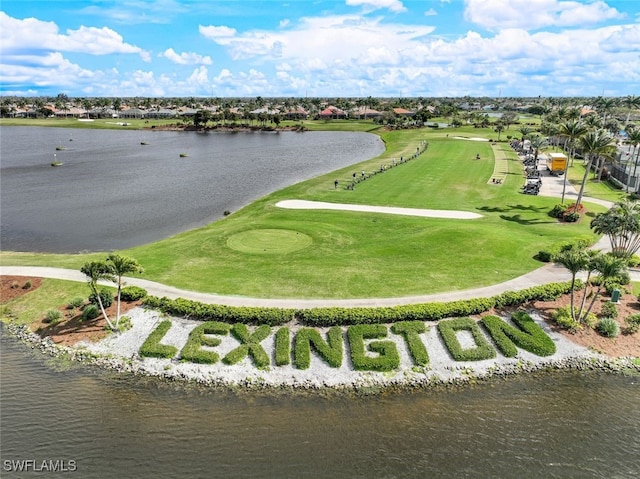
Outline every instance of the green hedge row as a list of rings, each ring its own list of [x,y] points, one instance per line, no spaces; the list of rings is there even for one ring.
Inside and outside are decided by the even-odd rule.
[[[496,357],[496,351],[489,343],[481,331],[477,323],[469,317],[464,318],[459,318],[438,322],[438,329],[449,352],[455,361],[476,361],[490,359]],[[460,331],[468,331],[472,336],[475,343],[475,347],[469,348],[463,348],[458,339],[457,334]]]
[[[375,371],[385,372],[394,370],[398,368],[400,364],[400,359],[396,344],[392,341],[364,341],[374,339],[380,339],[386,337],[388,333],[387,327],[381,324],[362,324],[350,326],[347,330],[347,336],[351,353],[351,358],[354,370]],[[367,356],[367,351],[374,353],[376,356]]]
[[[168,314],[196,320],[209,321],[219,321],[232,324],[238,323],[251,324],[263,324],[273,326],[284,324],[294,319],[296,310],[292,309],[247,307],[237,307],[202,303],[182,298],[178,298],[174,300],[165,297],[161,298],[148,296],[142,301],[145,306],[162,311]]]
[[[227,323],[262,324],[273,326],[285,324],[295,319],[302,325],[313,327],[321,327],[344,326],[360,324],[386,324],[404,321],[437,321],[444,318],[468,316],[481,313],[495,307],[516,306],[532,301],[551,301],[570,291],[571,282],[545,284],[518,291],[510,291],[488,298],[479,298],[441,303],[428,303],[377,308],[373,307],[343,308],[335,307],[302,309],[298,310],[274,308],[238,307],[206,304],[180,298],[174,300],[149,296],[143,299],[143,303],[150,308],[157,309],[167,314],[204,321],[219,321]],[[577,281],[576,288],[581,288],[581,282]]]
[[[521,330],[510,325],[503,320],[495,316],[486,316],[481,319],[481,322],[488,331],[490,335],[503,355],[507,357],[514,357],[518,354],[517,346],[539,356],[548,356],[553,355],[556,351],[556,347],[553,341],[535,322],[528,314],[522,311],[516,311],[511,316],[512,320]]]
[[[159,344],[160,342],[171,327],[172,323],[169,319],[162,321],[158,326],[147,338],[139,350],[139,354],[143,357],[148,357],[165,358],[169,359],[174,357],[178,351],[177,347]]]

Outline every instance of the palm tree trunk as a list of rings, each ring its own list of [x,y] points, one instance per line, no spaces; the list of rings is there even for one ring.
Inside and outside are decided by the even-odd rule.
[[[589,291],[589,284],[591,272],[589,271],[587,274],[587,279],[586,277],[584,288],[585,288],[582,299],[580,308],[577,315],[577,321],[580,322],[582,317],[582,313],[584,309]]]
[[[588,154],[588,161],[584,175],[581,184],[581,188],[580,188],[576,202],[576,205],[580,205],[583,197],[586,184],[589,172],[590,172],[592,161],[592,156]]]

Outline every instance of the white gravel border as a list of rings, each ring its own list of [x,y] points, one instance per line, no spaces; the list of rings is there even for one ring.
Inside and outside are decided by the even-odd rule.
[[[272,359],[270,370],[258,370],[248,357],[236,365],[226,365],[221,362],[210,365],[181,362],[175,359],[139,358],[138,350],[151,332],[166,316],[158,312],[135,307],[126,314],[132,319],[133,328],[128,331],[111,335],[98,343],[80,343],[74,348],[100,355],[124,359],[130,362],[130,368],[134,373],[173,379],[189,380],[208,385],[252,385],[314,389],[327,387],[340,389],[367,386],[388,386],[419,385],[465,382],[470,379],[507,374],[557,365],[563,361],[596,359],[604,357],[569,341],[559,334],[552,331],[540,317],[532,313],[532,317],[555,342],[557,350],[553,356],[540,357],[523,350],[514,358],[506,358],[498,351],[495,359],[471,362],[457,362],[452,360],[441,339],[434,323],[427,323],[428,331],[421,335],[430,357],[430,365],[425,368],[415,366],[411,360],[404,341],[401,337],[391,334],[387,338],[397,343],[402,365],[397,371],[384,373],[354,371],[346,347],[341,368],[331,368],[313,353],[309,370],[299,370],[292,365],[282,366],[273,366],[274,349],[273,338],[277,327],[272,328],[272,333],[262,344]],[[202,322],[172,317],[172,326],[161,342],[181,349],[186,342],[189,332]],[[223,340],[216,350],[221,357],[240,344],[230,335],[219,339]],[[299,326],[289,325],[292,339]],[[324,335],[329,328],[316,328]],[[458,339],[464,342],[464,334]]]

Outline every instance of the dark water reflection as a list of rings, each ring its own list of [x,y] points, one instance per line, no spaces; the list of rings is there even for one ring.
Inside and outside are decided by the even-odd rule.
[[[353,399],[340,395],[321,396],[317,394],[282,395],[223,392],[115,374],[77,365],[61,369],[51,360],[29,350],[3,335],[1,377],[2,459],[75,459],[79,468],[76,477],[91,478],[125,477],[158,478],[190,477],[366,478],[377,477],[636,478],[640,472],[640,378],[588,373],[566,372],[516,378],[457,389],[388,394]],[[25,477],[4,472],[1,477]]]
[[[225,210],[235,211],[256,199],[286,186],[378,155],[384,151],[384,145],[377,136],[365,133],[329,132],[263,132],[215,133],[93,130],[26,127],[1,127],[0,134],[2,223],[1,240],[3,250],[62,252],[92,251],[122,249],[157,240],[220,219]],[[54,158],[64,163],[62,167],[50,167]],[[179,158],[182,152],[189,154],[187,158]],[[58,145],[66,149],[56,152]]]

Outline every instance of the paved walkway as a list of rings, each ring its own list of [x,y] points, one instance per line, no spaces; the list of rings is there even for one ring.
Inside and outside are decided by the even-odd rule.
[[[235,306],[246,306],[292,308],[307,308],[337,306],[344,307],[376,307],[435,302],[443,302],[493,296],[509,290],[516,291],[547,283],[566,281],[570,279],[570,275],[566,269],[554,264],[547,264],[531,272],[508,281],[490,286],[466,290],[426,295],[388,298],[336,299],[272,299],[237,296],[227,296],[184,290],[139,278],[126,278],[127,284],[143,287],[152,295],[174,299],[180,297],[205,303]],[[77,270],[43,267],[11,266],[0,266],[0,275],[31,276],[85,282],[87,278]],[[564,176],[560,177],[550,176],[546,169],[546,156],[541,154],[540,168],[542,172],[542,184],[540,195],[561,198]],[[576,199],[578,194],[571,184],[566,184],[565,199]],[[610,250],[609,240],[604,237],[593,247],[597,249]],[[590,198],[584,198],[588,201],[611,207],[611,202]],[[640,272],[632,271],[631,276],[633,281],[640,281]]]

